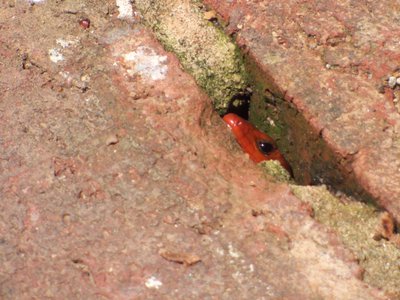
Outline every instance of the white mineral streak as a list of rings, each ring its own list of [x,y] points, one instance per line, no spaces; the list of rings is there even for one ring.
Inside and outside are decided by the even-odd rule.
[[[118,18],[123,19],[127,19],[132,18],[133,15],[133,11],[132,7],[131,2],[130,0],[116,0],[116,4],[118,8],[119,12]]]
[[[150,48],[145,46],[140,46],[137,50],[123,55],[125,62],[129,64],[131,61],[133,64],[128,70],[128,74],[132,76],[138,74],[144,77],[154,80],[161,80],[165,79],[168,68],[165,64],[167,60],[167,56],[160,56],[156,54],[154,50]]]
[[[64,60],[64,56],[60,53],[58,49],[54,48],[53,49],[49,49],[48,53],[49,55],[50,60],[55,63],[57,63]]]

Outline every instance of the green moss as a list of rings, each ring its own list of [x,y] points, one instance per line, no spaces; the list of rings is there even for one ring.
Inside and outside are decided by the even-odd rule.
[[[400,281],[400,250],[390,242],[385,240],[375,241],[373,236],[379,223],[379,213],[374,206],[356,201],[350,198],[338,198],[334,196],[327,190],[325,186],[316,187],[291,185],[294,194],[302,200],[309,203],[313,207],[315,219],[336,231],[344,244],[347,248],[351,249],[358,259],[360,264],[365,270],[364,277],[364,281],[373,286],[381,288],[390,293],[399,297],[400,293],[398,284]]]
[[[259,163],[258,165],[263,169],[264,173],[270,175],[277,182],[291,182],[291,177],[287,170],[283,168],[279,162],[274,160],[270,160],[272,161],[264,161]]]
[[[251,102],[249,113],[249,118],[252,123],[258,128],[262,131],[266,133],[276,140],[281,140],[284,135],[285,127],[281,120],[279,116],[279,112],[276,107],[269,103],[278,101],[279,100],[269,99],[261,96],[259,90],[255,88],[255,92],[252,97]]]
[[[280,150],[286,157],[289,149],[288,133],[289,129],[288,125],[285,121],[285,116],[287,109],[287,103],[282,100],[282,95],[278,88],[273,84],[273,80],[261,70],[257,64],[249,58],[246,58],[245,63],[245,67],[249,74],[249,80],[252,84],[253,92],[250,103],[249,114],[249,119],[257,128],[271,136],[277,143]]]
[[[141,12],[147,24],[154,30],[157,37],[163,44],[166,49],[175,53],[186,71],[192,75],[196,81],[208,94],[213,100],[215,109],[221,114],[225,113],[229,103],[235,95],[243,93],[247,86],[247,79],[241,54],[236,46],[225,33],[203,17],[203,7],[199,1],[180,1],[174,2],[163,0],[155,2],[150,0],[139,0],[135,2],[136,6]]]

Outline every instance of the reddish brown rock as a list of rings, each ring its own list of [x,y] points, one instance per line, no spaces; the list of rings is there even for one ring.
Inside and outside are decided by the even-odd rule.
[[[209,99],[198,88],[191,77],[182,71],[176,58],[163,50],[148,30],[139,25],[120,21],[111,16],[115,3],[108,0],[94,6],[77,5],[74,9],[85,9],[95,25],[84,31],[77,26],[75,16],[63,11],[71,11],[70,2],[54,3],[48,2],[32,5],[12,1],[0,10],[2,34],[0,79],[1,193],[0,230],[0,294],[2,299],[163,299],[204,299],[208,298],[275,299],[384,299],[381,293],[360,281],[361,270],[354,258],[338,241],[336,236],[311,218],[309,208],[291,194],[288,186],[267,182],[257,168],[238,149],[222,121],[212,110]],[[198,263],[186,266],[165,259],[159,254],[164,248],[202,258]],[[118,136],[118,143],[105,143],[110,135]],[[21,62],[29,57],[30,68],[21,68]]]
[[[393,79],[398,77],[400,52],[397,46],[400,29],[397,19],[400,6],[398,2],[388,1],[371,2],[337,1],[223,1],[205,0],[207,4],[219,13],[228,24],[227,31],[236,34],[236,39],[247,54],[256,80],[265,85],[265,97],[272,99],[281,112],[280,116],[289,128],[286,134],[288,141],[283,142],[293,165],[296,177],[302,183],[323,182],[348,191],[363,194],[367,199],[371,197],[400,220],[400,117],[399,112],[400,88]],[[263,102],[259,105],[263,110],[267,103]]]

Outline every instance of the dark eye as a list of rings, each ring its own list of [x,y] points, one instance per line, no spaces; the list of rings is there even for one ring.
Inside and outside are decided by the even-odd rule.
[[[262,140],[257,142],[258,147],[261,152],[266,155],[270,154],[274,149],[274,145],[266,141]]]

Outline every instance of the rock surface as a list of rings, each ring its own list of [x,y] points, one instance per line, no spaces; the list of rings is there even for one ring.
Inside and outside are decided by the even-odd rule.
[[[399,1],[299,1],[225,1],[205,0],[207,4],[217,12],[228,24],[227,31],[233,35],[247,54],[251,62],[256,79],[264,84],[265,97],[281,103],[280,109],[287,110],[279,116],[284,118],[288,127],[286,146],[298,180],[304,183],[323,182],[351,192],[355,192],[376,201],[400,220],[400,116],[399,112],[400,88],[396,83],[399,76],[400,51],[398,47],[400,27],[398,20]],[[266,106],[265,101],[260,106]]]
[[[294,196],[287,185],[268,182],[258,168],[241,153],[222,121],[212,109],[210,100],[196,85],[192,77],[183,72],[175,56],[165,51],[148,30],[136,22],[122,2],[104,1],[77,2],[73,1],[31,3],[8,1],[0,5],[1,34],[0,53],[0,138],[0,181],[1,191],[0,234],[0,294],[2,299],[235,299],[384,299],[383,293],[361,282],[362,271],[353,256],[338,240],[334,233],[311,219],[311,208]],[[90,19],[90,27],[85,29],[79,23],[82,17]]]
[[[184,69],[194,77],[198,85],[204,89],[213,101],[214,109],[221,115],[226,113],[230,103],[234,99],[239,101],[244,100],[248,84],[243,61],[239,50],[228,36],[224,34],[223,30],[214,25],[211,20],[216,19],[215,16],[210,18],[204,10],[204,6],[200,1],[138,0],[134,5],[139,10],[145,21],[153,30],[158,39],[163,43],[164,47],[177,55]]]

